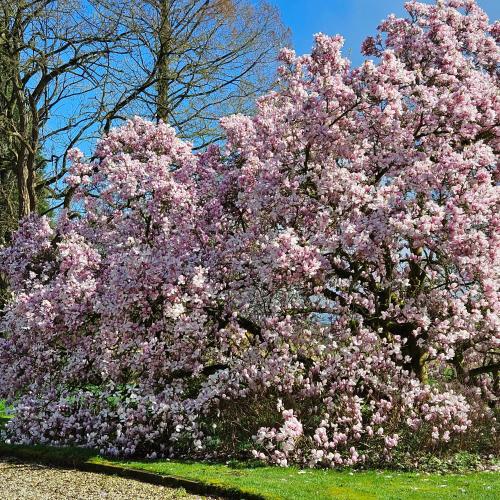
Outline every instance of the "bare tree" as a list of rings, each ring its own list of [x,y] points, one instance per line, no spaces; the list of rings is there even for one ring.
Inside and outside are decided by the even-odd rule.
[[[235,112],[249,112],[255,96],[272,88],[277,50],[288,42],[288,32],[281,23],[278,12],[264,1],[236,0],[0,0],[0,202],[10,214],[15,209],[20,219],[38,208],[37,199],[42,192],[58,201],[49,203],[52,209],[69,204],[70,196],[63,188],[62,180],[67,171],[66,156],[71,146],[88,144],[112,125],[135,114],[166,121],[175,126],[183,137],[192,139],[201,147],[219,138],[218,117]]]
[[[279,49],[289,43],[289,33],[282,23],[278,11],[265,1],[231,0],[128,0],[116,2],[109,0],[106,5],[111,17],[117,14],[126,25],[125,29],[134,33],[135,40],[128,57],[121,61],[122,78],[113,82],[116,90],[113,107],[109,111],[104,127],[107,131],[113,122],[137,114],[163,120],[175,126],[183,137],[194,140],[197,146],[201,147],[219,138],[218,119],[223,115],[238,112],[249,112],[256,96],[269,90],[274,84],[274,67]]]
[[[0,81],[0,137],[4,146],[0,149],[0,179],[15,176],[16,180],[18,217],[22,217],[37,209],[37,192],[50,188],[57,197],[57,182],[65,175],[66,151],[93,130],[103,111],[106,88],[101,86],[101,79],[109,71],[111,55],[126,54],[121,41],[126,37],[118,18],[112,20],[100,12],[99,3],[85,0],[0,0],[0,63],[2,74]]]

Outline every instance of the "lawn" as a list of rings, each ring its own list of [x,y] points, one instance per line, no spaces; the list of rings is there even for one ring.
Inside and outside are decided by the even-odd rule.
[[[402,473],[390,471],[358,471],[300,470],[293,468],[234,466],[174,461],[161,461],[141,462],[123,462],[133,468],[201,481],[208,483],[236,487],[247,492],[260,494],[266,498],[281,499],[341,499],[345,500],[382,499],[452,499],[456,498],[486,500],[500,498],[500,474],[487,472],[456,475],[452,474],[442,475],[434,474]]]

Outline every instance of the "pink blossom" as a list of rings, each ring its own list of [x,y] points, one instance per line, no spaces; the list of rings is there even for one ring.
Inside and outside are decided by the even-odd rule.
[[[497,426],[492,407],[497,399],[494,371],[500,339],[500,266],[498,90],[499,30],[472,0],[445,0],[434,3],[407,2],[408,19],[389,16],[363,45],[364,54],[377,58],[354,68],[342,54],[343,38],[318,34],[310,56],[283,50],[278,90],[258,99],[254,116],[237,115],[221,120],[228,141],[197,155],[169,126],[134,118],[100,140],[92,162],[76,151],[70,153],[71,169],[67,181],[74,189],[79,218],[64,211],[55,221],[33,215],[22,221],[10,247],[0,249],[0,271],[8,276],[13,294],[0,321],[0,396],[15,404],[15,416],[5,430],[11,442],[88,446],[111,455],[218,457],[239,454],[235,436],[253,440],[252,456],[271,463],[334,467],[393,460],[413,443],[416,452],[473,446],[482,431]]]

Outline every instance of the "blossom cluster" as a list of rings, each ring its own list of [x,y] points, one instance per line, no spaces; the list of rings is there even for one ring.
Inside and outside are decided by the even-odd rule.
[[[68,181],[74,191],[75,206],[53,221],[34,215],[23,221],[10,247],[1,250],[0,270],[8,275],[13,296],[0,321],[0,396],[15,405],[15,416],[5,430],[11,442],[90,446],[110,455],[175,456],[251,456],[280,465],[341,466],[396,460],[397,454],[456,449],[486,442],[495,447],[500,337],[500,178],[497,155],[500,148],[499,29],[472,0],[441,0],[434,4],[407,2],[408,19],[390,16],[362,46],[368,60],[354,69],[342,55],[342,38],[317,34],[311,55],[298,56],[289,49],[282,51],[278,90],[258,100],[255,116],[233,115],[222,120],[228,141],[198,154],[168,126],[134,118],[99,141],[92,162],[73,150]]]

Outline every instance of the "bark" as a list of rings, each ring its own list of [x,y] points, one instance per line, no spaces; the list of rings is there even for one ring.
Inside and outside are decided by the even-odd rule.
[[[28,185],[28,170],[24,161],[17,165],[17,177],[18,199],[18,214],[19,220],[30,214],[31,210],[30,197]]]
[[[170,64],[171,46],[172,28],[170,18],[171,0],[163,0],[160,7],[160,21],[158,61],[157,105],[156,113],[156,117],[158,121],[168,122],[170,113],[169,104],[169,82],[171,78],[170,73]]]

